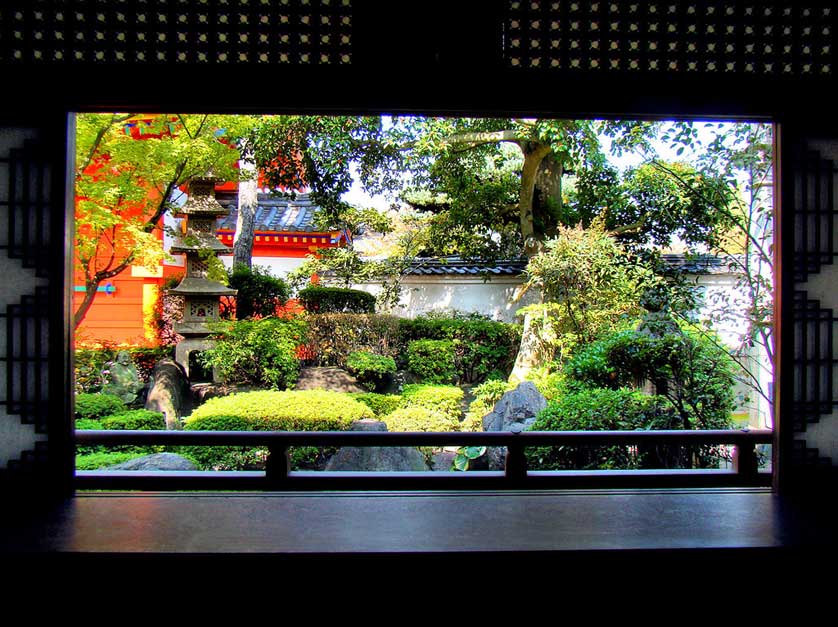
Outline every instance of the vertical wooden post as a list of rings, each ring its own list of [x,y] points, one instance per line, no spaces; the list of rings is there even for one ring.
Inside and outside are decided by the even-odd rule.
[[[268,489],[275,489],[285,487],[289,480],[289,476],[291,468],[291,462],[288,446],[269,446],[266,462],[266,481]]]
[[[525,483],[527,476],[527,462],[523,446],[516,444],[512,444],[507,447],[505,463],[505,477],[508,482],[513,483]]]
[[[733,457],[733,466],[739,477],[743,481],[748,482],[756,478],[758,471],[758,461],[755,449],[754,444],[750,442],[738,443],[735,447]]]

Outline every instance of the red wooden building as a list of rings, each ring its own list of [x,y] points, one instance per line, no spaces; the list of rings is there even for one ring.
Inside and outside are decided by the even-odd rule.
[[[170,262],[164,262],[152,271],[142,266],[132,266],[100,287],[93,303],[84,320],[76,332],[76,343],[81,344],[98,344],[103,342],[127,345],[147,345],[156,343],[153,315],[162,284],[170,277],[182,274],[184,270],[184,260],[182,254]],[[348,233],[337,231],[319,231],[314,224],[318,209],[304,192],[293,199],[276,197],[266,191],[258,194],[255,221],[255,233],[252,264],[269,268],[274,275],[282,276],[302,263],[307,255],[316,253],[318,249],[339,247],[345,245],[349,237]],[[217,198],[222,205],[230,208],[230,214],[219,222],[217,236],[222,243],[232,247],[237,214],[238,196],[236,184],[229,183],[216,186]],[[78,306],[83,296],[83,278],[77,270],[74,285],[74,307]],[[160,246],[168,246],[167,238],[160,229]],[[227,264],[231,258],[222,258]]]

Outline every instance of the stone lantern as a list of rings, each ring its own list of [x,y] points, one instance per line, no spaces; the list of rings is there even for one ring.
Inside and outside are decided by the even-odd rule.
[[[182,218],[180,232],[170,249],[171,254],[186,254],[186,273],[180,284],[168,293],[184,296],[184,309],[182,321],[174,323],[174,331],[185,338],[176,345],[175,358],[185,369],[188,377],[190,352],[205,350],[211,346],[209,323],[220,320],[220,297],[225,296],[235,296],[237,291],[207,278],[208,266],[206,255],[230,255],[233,251],[216,238],[216,221],[229,212],[215,198],[215,178],[193,178],[189,184],[189,195],[185,204],[172,215]]]

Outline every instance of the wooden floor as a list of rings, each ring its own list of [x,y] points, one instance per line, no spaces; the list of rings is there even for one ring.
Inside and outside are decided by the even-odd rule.
[[[172,569],[176,572],[250,572],[255,564],[275,573],[292,573],[297,582],[338,568],[344,576],[377,579],[379,586],[391,583],[386,571],[411,572],[419,581],[454,576],[496,576],[500,572],[534,573],[544,567],[573,585],[606,572],[631,573],[625,584],[643,586],[644,577],[676,570],[704,581],[708,575],[735,581],[762,572],[781,572],[795,583],[823,565],[834,567],[837,547],[831,521],[825,514],[790,503],[764,489],[469,493],[181,494],[82,494],[43,512],[12,507],[0,526],[0,557],[8,569],[70,578],[82,566],[101,572],[139,573]]]

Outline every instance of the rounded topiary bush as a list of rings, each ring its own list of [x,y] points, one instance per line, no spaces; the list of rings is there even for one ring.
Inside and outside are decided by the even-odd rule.
[[[75,396],[75,415],[76,419],[91,419],[93,420],[123,412],[127,409],[123,401],[116,395],[101,393],[82,393]]]
[[[166,426],[165,423],[165,416],[161,413],[143,409],[137,409],[105,417],[101,421],[102,428],[108,430],[164,430]]]
[[[364,404],[353,399],[348,394],[318,390],[303,391],[263,391],[249,392],[211,399],[195,410],[185,421],[184,428],[188,430],[264,431],[338,431],[347,429],[353,421],[374,417],[373,411]],[[182,453],[192,458],[202,469],[229,470],[247,470],[264,468],[267,450],[263,447],[187,447]],[[317,464],[324,452],[312,447],[291,449],[292,467],[309,467]]]
[[[373,393],[353,393],[352,397],[368,406],[374,412],[377,417],[385,416],[399,408],[404,404],[404,398],[399,395],[389,395]]]
[[[344,393],[316,390],[300,391],[260,391],[240,393],[211,399],[196,409],[185,421],[185,429],[205,429],[201,425],[207,420],[222,417],[234,417],[247,421],[252,430],[305,431],[344,430],[355,420],[374,417],[372,410]]]
[[[446,432],[459,430],[459,421],[439,412],[420,406],[410,406],[397,409],[382,419],[388,427],[388,431],[395,432]]]
[[[388,376],[396,372],[396,364],[394,359],[388,356],[378,355],[368,351],[354,351],[347,356],[345,369],[357,378],[364,388],[373,391],[382,387]]]
[[[422,407],[442,414],[453,420],[459,421],[462,413],[462,403],[464,396],[463,390],[457,386],[412,384],[404,386],[403,393],[404,405]]]

